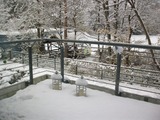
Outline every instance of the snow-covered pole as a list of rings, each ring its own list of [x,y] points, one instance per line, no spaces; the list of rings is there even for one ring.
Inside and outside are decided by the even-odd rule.
[[[9,52],[9,59],[11,60],[13,56],[12,55],[12,50],[7,51]]]
[[[57,69],[56,66],[56,56],[54,56],[54,69],[56,70]]]
[[[33,84],[33,74],[32,61],[32,47],[28,47],[28,51],[29,63],[29,68],[30,80],[30,84]]]
[[[61,46],[61,70],[62,82],[64,82],[64,49],[62,44]]]
[[[116,75],[115,88],[115,95],[119,96],[119,89],[120,75],[121,61],[121,53],[123,52],[123,48],[118,46],[115,46],[114,51],[117,55],[117,64]]]

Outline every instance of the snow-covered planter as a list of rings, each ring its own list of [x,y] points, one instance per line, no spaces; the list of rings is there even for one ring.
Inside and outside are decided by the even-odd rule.
[[[88,83],[83,77],[82,75],[81,78],[77,79],[76,84],[76,95],[79,96],[86,96],[86,92],[87,88],[85,87],[89,84]]]
[[[55,90],[62,90],[62,77],[57,71],[51,76],[52,82],[52,88]]]

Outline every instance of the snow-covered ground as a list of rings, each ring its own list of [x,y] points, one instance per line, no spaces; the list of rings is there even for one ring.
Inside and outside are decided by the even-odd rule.
[[[148,41],[146,40],[146,36],[144,35],[132,35],[131,40],[133,44],[143,44],[148,45]],[[152,35],[150,36],[151,42],[153,45],[157,45],[159,37],[158,35]],[[159,42],[159,44],[160,44],[160,43]]]
[[[3,88],[16,84],[20,82],[27,81],[29,81],[29,66],[24,64],[16,63],[11,62],[13,61],[7,61],[7,64],[3,64],[1,60],[0,62],[1,66],[0,67],[0,89]],[[42,68],[44,69],[41,68],[33,67],[33,71],[34,77],[38,77],[44,75],[48,73],[46,69]],[[10,83],[11,80],[12,78],[14,74],[16,78],[17,77],[19,73],[16,72],[19,71],[24,71],[25,74],[19,78],[18,77],[14,83]]]
[[[75,85],[63,84],[63,91],[58,91],[52,90],[51,85],[51,79],[47,80],[42,82],[37,85],[32,85],[23,90],[18,91],[17,94],[9,98],[0,101],[0,120],[71,120],[69,119],[78,120],[107,120],[160,120],[160,105],[157,105],[141,101],[125,98],[118,97],[102,92],[95,90],[87,89],[87,97],[75,97]],[[11,69],[18,66],[21,64],[13,64],[7,65],[7,64],[0,67],[2,77],[11,73],[13,74],[16,72]],[[159,95],[154,96],[154,94],[148,94],[148,92],[141,92],[126,88],[120,87],[120,91],[130,91],[128,92],[159,98]],[[147,42],[144,35],[140,36],[132,36],[133,43],[138,44],[141,42],[141,44],[146,44]],[[89,81],[89,84],[96,84],[96,85],[114,89],[114,85],[110,85],[99,83],[94,81]],[[79,37],[80,40],[84,38],[88,40],[95,40],[95,38],[91,38],[87,33],[81,34],[80,32]],[[10,78],[6,76],[2,79],[5,84],[1,84],[0,88],[11,85],[8,82]],[[48,70],[42,69],[34,69],[34,76],[39,75]],[[151,40],[156,45],[158,38],[157,36],[151,36]],[[25,78],[18,80],[15,84],[18,82],[25,81],[29,78],[28,73],[27,73]],[[28,66],[22,66],[23,67],[16,69],[28,70]],[[77,78],[71,78],[75,80]],[[85,37],[82,36],[85,35]]]
[[[63,87],[61,91],[57,91],[52,89],[51,85],[52,83],[51,79],[48,79],[42,82],[41,82],[36,85],[32,85],[23,90],[18,91],[17,94],[9,98],[0,101],[0,120],[159,120],[160,116],[160,105],[153,104],[141,101],[139,101],[127,98],[117,97],[106,93],[91,89],[87,89],[87,97],[79,97],[75,96],[76,86],[68,84],[63,84]]]
[[[23,90],[18,91],[16,95],[6,99],[0,100],[0,120],[54,120],[67,120],[72,119],[79,120],[83,119],[90,120],[90,119],[95,120],[99,119],[100,120],[107,120],[105,119],[114,120],[155,120],[159,120],[160,116],[158,113],[160,112],[160,105],[158,105],[141,101],[131,99],[127,98],[117,97],[113,95],[98,91],[97,90],[87,89],[87,97],[79,97],[75,96],[76,90],[76,86],[68,84],[63,84],[63,88],[62,91],[57,91],[52,89],[51,85],[52,83],[51,78],[35,85],[32,85]],[[1,70],[5,70],[1,73],[7,74],[6,70],[10,69],[10,70],[17,66],[15,70],[28,69],[28,65],[24,67],[22,64],[15,63],[10,64],[1,66]],[[120,91],[127,91],[130,93],[138,94],[142,95],[149,96],[156,98],[160,98],[158,95],[146,92],[120,87]],[[89,81],[87,77],[89,85],[95,85],[108,88],[114,90],[114,84],[106,84],[102,82],[102,80],[99,81],[92,78],[91,77]],[[45,69],[39,68],[34,68],[34,77],[45,74],[52,74],[54,70]],[[77,78],[73,76],[66,76],[71,80],[77,81]],[[22,81],[29,79],[29,76],[27,76],[21,80],[18,80],[15,84]],[[129,87],[143,88],[140,86],[132,85]],[[1,86],[2,87],[8,86],[12,84],[7,83]],[[146,90],[151,89],[156,92],[155,89],[150,88],[146,88]],[[121,83],[120,85],[128,86]],[[6,78],[7,81],[10,78]],[[107,81],[110,82],[112,81]]]

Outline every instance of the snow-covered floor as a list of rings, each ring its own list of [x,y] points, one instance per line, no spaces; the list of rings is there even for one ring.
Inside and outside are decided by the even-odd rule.
[[[29,68],[27,65],[16,63],[12,63],[12,62],[9,64],[5,64],[0,67],[0,74],[5,77],[2,77],[1,81],[0,79],[0,89],[2,88],[16,84],[20,82],[27,81],[29,80],[29,77],[28,72],[22,79],[18,79],[17,82],[13,83],[14,84],[9,84],[8,81],[10,81],[11,77],[12,76],[5,76],[6,75],[10,75],[12,72],[12,74],[17,70],[21,71],[26,70],[30,69]],[[131,85],[127,83],[122,83],[121,81],[120,86],[120,91],[123,91],[139,95],[146,96],[158,99],[160,99],[160,90],[156,88],[150,87],[144,87],[137,84],[135,84]],[[107,88],[114,90],[115,88],[114,82],[112,81],[105,80],[99,79],[92,77],[85,77],[86,80],[88,80],[88,82],[90,85],[94,85]],[[45,75],[53,75],[51,74],[55,71],[53,69],[49,69],[33,67],[34,68],[33,70],[34,78]],[[65,74],[65,78],[66,76],[69,80],[76,81],[76,80],[78,79],[76,78],[81,76],[69,74]],[[16,66],[17,68],[14,67]],[[125,86],[127,87],[124,87]]]
[[[41,82],[36,85],[32,85],[23,90],[17,92],[17,94],[9,98],[0,101],[0,120],[160,120],[160,105],[158,105],[141,101],[131,99],[127,98],[117,97],[113,95],[98,91],[97,90],[87,89],[87,97],[82,97],[84,96],[79,97],[75,96],[76,85],[63,84],[63,88],[60,92],[52,89],[51,84],[52,83],[51,79],[48,79],[42,82]]]
[[[99,91],[90,89],[87,89],[87,97],[79,97],[75,96],[75,85],[63,84],[63,88],[62,91],[56,91],[51,88],[51,78],[35,85],[32,85],[23,90],[18,91],[16,95],[6,99],[0,100],[0,120],[160,120],[160,105],[145,102],[126,98],[119,97]],[[18,65],[12,64],[13,65],[1,66],[0,69],[2,71],[16,66]],[[34,71],[34,76],[39,75],[42,70],[44,75],[44,69],[38,69]],[[5,84],[1,85],[0,87],[5,87],[10,85],[5,81],[8,81],[8,77],[4,77],[5,79],[3,80]],[[95,84],[100,86],[105,84],[95,82],[93,81],[89,81],[89,84]],[[157,43],[157,36],[152,38],[152,43]],[[131,90],[131,93],[144,94],[139,92],[140,91]],[[129,91],[125,89],[127,88],[120,87],[120,91]],[[132,41],[136,44],[137,39],[133,36]],[[108,88],[114,88],[114,86],[104,85]],[[145,38],[140,44],[146,43]],[[9,74],[6,70],[2,75]],[[21,68],[27,70],[28,70],[28,66]],[[153,97],[159,98],[159,94]],[[28,76],[23,79],[27,81]],[[141,40],[140,36],[136,36]],[[146,93],[149,97],[154,95],[149,95]]]

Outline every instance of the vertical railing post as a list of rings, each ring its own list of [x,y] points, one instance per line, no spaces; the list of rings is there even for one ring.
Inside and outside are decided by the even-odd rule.
[[[24,59],[25,53],[23,51],[21,54],[22,64],[26,63],[24,61]],[[29,53],[28,52],[28,54],[29,54]]]
[[[102,67],[101,66],[99,70],[100,72],[100,79],[103,79],[103,73],[104,71]]]
[[[64,49],[62,45],[61,46],[60,50],[61,48],[61,72],[62,78],[62,82],[64,82]]]
[[[117,64],[116,75],[115,88],[115,95],[119,96],[119,89],[120,75],[121,61],[121,54],[119,53],[117,53]]]
[[[13,59],[12,50],[7,51],[9,52],[9,58],[11,61],[12,57]]]
[[[37,67],[39,67],[38,61],[39,63],[39,57],[37,53],[36,57],[37,63]]]
[[[56,56],[54,56],[54,69],[56,70],[57,69],[56,66]]]
[[[78,65],[76,63],[75,72],[76,76],[78,73]]]
[[[28,51],[29,63],[29,68],[30,80],[30,84],[33,84],[33,74],[32,61],[32,47],[28,47]]]

